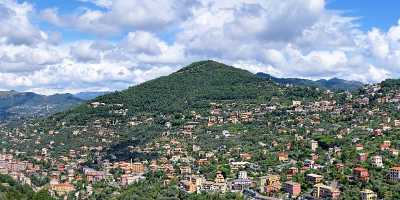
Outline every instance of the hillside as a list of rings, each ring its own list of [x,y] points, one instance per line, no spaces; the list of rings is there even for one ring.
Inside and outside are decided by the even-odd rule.
[[[257,73],[256,75],[261,78],[274,81],[275,82],[279,84],[285,85],[288,84],[297,86],[314,87],[327,90],[335,90],[354,91],[359,89],[363,87],[364,84],[360,82],[343,80],[344,79],[333,78],[328,80],[322,79],[315,81],[306,79],[294,78],[277,78],[265,73]]]
[[[200,61],[192,64],[168,76],[158,78],[130,88],[126,90],[101,96],[87,103],[68,111],[56,114],[40,124],[41,129],[50,130],[57,130],[61,133],[51,139],[59,144],[69,140],[67,147],[58,146],[54,149],[65,150],[83,145],[90,146],[102,145],[108,147],[112,144],[114,148],[122,151],[125,147],[133,144],[140,145],[159,137],[163,131],[165,123],[170,120],[174,126],[184,122],[186,117],[196,113],[203,115],[208,114],[211,103],[225,103],[235,105],[236,109],[246,109],[250,105],[262,103],[272,104],[278,102],[289,105],[296,99],[304,100],[318,97],[321,93],[312,89],[280,86],[270,81],[259,78],[252,73],[213,61]],[[50,138],[40,138],[45,144]],[[79,134],[72,135],[77,130]],[[98,135],[99,131],[103,135]]]
[[[46,190],[41,190],[36,193],[27,185],[23,185],[12,179],[10,176],[1,174],[0,177],[0,199],[3,200],[24,200],[28,199],[37,200],[55,200],[50,196]]]
[[[135,116],[145,114],[164,114],[174,112],[181,112],[208,107],[210,102],[219,101],[269,101],[272,97],[285,96],[290,97],[298,95],[302,96],[306,95],[296,88],[282,90],[283,87],[279,86],[271,81],[260,78],[245,70],[238,69],[224,64],[213,61],[201,61],[192,64],[168,76],[158,78],[130,88],[126,90],[112,93],[96,98],[89,102],[100,102],[109,105],[123,104],[122,108],[127,110],[127,116]],[[63,121],[67,121],[71,120],[71,123],[82,123],[97,116],[105,116],[109,115],[109,109],[93,109],[86,105],[81,105],[76,109],[56,115],[55,119]],[[314,96],[313,92],[307,95]]]
[[[123,173],[131,160],[138,166],[147,166],[146,180],[126,188],[109,184],[108,178],[95,187],[92,196],[97,199],[112,199],[173,197],[181,199],[215,199],[206,192],[197,196],[178,192],[186,189],[181,187],[188,174],[199,175],[210,183],[222,174],[229,181],[235,181],[240,171],[245,170],[253,181],[272,174],[284,180],[289,176],[303,188],[302,197],[308,198],[315,185],[307,178],[309,174],[317,174],[324,177],[323,185],[337,185],[343,199],[350,199],[368,184],[375,189],[378,195],[387,199],[399,199],[399,182],[393,183],[387,179],[388,170],[400,163],[399,151],[400,143],[400,116],[399,112],[400,80],[387,80],[379,84],[367,85],[354,92],[320,90],[310,87],[287,86],[263,79],[246,71],[212,61],[202,61],[190,65],[168,76],[158,78],[122,91],[101,96],[70,110],[56,114],[45,120],[38,120],[16,128],[0,127],[0,148],[11,149],[24,157],[33,157],[49,162],[43,166],[46,171],[55,170],[54,166],[74,166],[79,177],[90,177],[80,169],[89,167],[99,173],[112,173],[113,181],[122,183]],[[362,184],[354,174],[354,170],[368,170],[371,178]],[[376,162],[366,156],[378,156],[382,162]],[[275,191],[279,197],[286,195],[286,190]],[[171,181],[169,187],[160,187],[164,181]],[[232,199],[235,193],[225,193],[226,199]],[[78,187],[82,182],[72,182],[80,192],[84,190]],[[253,190],[265,195],[258,187],[251,186]],[[112,187],[117,193],[106,192],[106,188]],[[108,166],[117,166],[112,171]],[[292,170],[297,171],[293,176]]]
[[[2,91],[0,94],[0,120],[7,120],[26,119],[36,117],[45,117],[58,112],[63,111],[79,104],[84,101],[69,94],[58,94],[47,96],[34,93],[30,92],[24,92],[22,93],[14,91]]]

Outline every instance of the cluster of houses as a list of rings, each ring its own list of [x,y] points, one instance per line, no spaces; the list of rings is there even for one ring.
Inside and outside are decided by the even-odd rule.
[[[16,158],[13,154],[7,153],[0,153],[0,174],[9,176],[18,182],[32,187],[36,192],[44,188],[49,190],[52,195],[56,196],[64,196],[73,193],[77,198],[81,197],[90,196],[93,191],[93,184],[104,181],[117,185],[119,187],[125,187],[134,183],[136,183],[145,179],[144,175],[147,171],[144,163],[140,162],[119,162],[111,163],[106,160],[103,164],[102,170],[97,170],[86,167],[74,161],[68,162],[64,164],[57,162],[52,163],[53,167],[43,166],[40,164],[35,164],[29,161],[22,161]],[[40,177],[47,177],[50,181],[46,184],[37,186],[33,180],[33,176]],[[89,184],[86,185],[86,191],[77,191],[76,185],[77,181],[85,181]],[[123,172],[120,177],[116,178],[109,172],[116,168]]]
[[[85,146],[69,150],[68,154],[53,159],[50,152],[58,145],[66,145],[53,141],[47,142],[43,148],[34,150],[36,161],[50,163],[50,167],[16,159],[16,154],[21,153],[15,150],[8,150],[0,155],[0,173],[9,175],[17,181],[31,186],[36,190],[46,186],[55,197],[73,193],[78,198],[87,197],[96,192],[95,183],[104,182],[113,187],[124,188],[145,179],[145,174],[162,171],[165,176],[162,184],[176,183],[182,191],[189,193],[215,192],[219,193],[236,192],[252,198],[259,197],[283,199],[291,198],[324,199],[339,199],[345,194],[344,187],[341,181],[330,178],[325,174],[332,168],[343,175],[350,184],[360,182],[367,183],[374,179],[370,170],[388,169],[383,175],[389,184],[400,182],[400,166],[386,161],[391,159],[395,160],[399,155],[397,143],[384,136],[400,128],[400,119],[396,119],[391,112],[398,111],[385,109],[389,105],[400,110],[400,91],[384,94],[380,94],[380,85],[371,85],[365,88],[366,93],[355,97],[347,92],[343,93],[345,99],[340,103],[332,92],[326,91],[323,98],[313,101],[295,100],[288,103],[274,99],[269,103],[243,106],[232,103],[212,103],[207,113],[192,111],[183,124],[173,125],[172,121],[166,120],[163,131],[158,138],[151,142],[138,146],[131,145],[127,151],[144,154],[155,152],[160,156],[155,158],[120,161],[111,161],[102,158],[103,149],[114,139],[120,137],[112,127],[121,125],[119,121],[108,119],[96,119],[89,126],[72,127],[72,136],[78,136],[93,132],[89,137],[97,142],[98,146]],[[221,145],[215,149],[206,148],[199,141],[200,136],[219,141],[239,140],[248,130],[237,132],[232,126],[262,124],[268,134],[272,132],[277,136],[254,144],[259,150],[254,151],[238,146]],[[57,136],[61,132],[53,130],[46,132],[35,130],[28,133],[17,129],[12,132],[5,133],[8,139],[18,144],[30,134]],[[125,116],[129,113],[122,104],[108,105],[97,101],[89,104],[92,109],[112,108],[110,113],[114,115]],[[130,117],[126,125],[130,127],[156,123],[152,117]],[[360,188],[359,198],[363,200],[371,200],[378,199],[378,192],[373,188]],[[314,135],[341,140],[347,138],[352,143],[345,146],[339,143],[330,144]],[[49,177],[49,182],[41,186],[35,185],[30,178],[34,175]],[[95,167],[89,167],[85,164],[90,158],[87,152],[91,152],[99,164]],[[351,152],[354,160],[341,160],[343,152]],[[272,160],[274,165],[263,169],[263,162],[267,159]],[[44,145],[41,136],[35,138],[35,144]],[[215,170],[204,172],[203,169],[216,164]],[[301,146],[301,156],[297,155],[295,150]],[[345,169],[350,169],[352,173],[345,173]]]

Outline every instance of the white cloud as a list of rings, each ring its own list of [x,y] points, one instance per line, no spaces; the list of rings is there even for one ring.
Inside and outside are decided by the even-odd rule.
[[[54,64],[60,62],[64,56],[62,51],[58,48],[45,44],[41,43],[34,46],[6,44],[0,45],[0,72],[29,72],[39,70],[48,65]]]
[[[4,0],[0,2],[0,22],[1,26],[0,31],[0,41],[11,44],[24,44],[31,45],[44,40],[48,40],[48,35],[47,35],[36,27],[30,20],[30,16],[33,12],[33,8],[30,4],[26,3],[17,3],[11,0]]]
[[[151,33],[142,31],[139,31],[135,32],[130,32],[123,41],[122,40],[121,46],[125,48],[125,49],[134,53],[143,53],[153,55],[157,55],[161,53],[160,44],[161,46],[163,42],[154,35]]]
[[[379,30],[375,28],[371,30],[373,31],[368,32],[368,41],[371,46],[370,47],[371,53],[375,56],[382,59],[386,57],[388,57],[387,56],[389,52],[389,45],[387,39],[386,39],[384,34],[379,31]]]
[[[390,73],[384,69],[380,69],[375,67],[376,66],[371,65],[369,66],[368,67],[368,73],[370,76],[368,81],[373,81],[375,82],[380,81],[385,79],[390,78]]]
[[[70,54],[79,62],[85,62],[98,61],[100,58],[100,51],[96,48],[94,48],[94,46],[93,42],[89,41],[80,41],[70,47]]]
[[[298,77],[315,79],[336,77],[367,82],[376,82],[387,78],[400,76],[400,22],[385,30],[374,28],[363,32],[356,22],[361,18],[344,16],[339,12],[327,9],[325,0],[282,0],[183,0],[126,1],[122,0],[80,0],[85,7],[60,14],[58,8],[49,8],[37,11],[30,3],[19,3],[14,0],[0,0],[0,84],[2,89],[30,90],[45,93],[64,92],[76,92],[88,90],[108,90],[121,89],[175,71],[178,67],[203,59],[213,59],[254,72],[266,72],[279,77]],[[59,32],[85,33],[88,39],[78,39],[66,42],[60,39],[60,33],[49,32],[42,30],[36,20],[44,20],[56,26]],[[99,35],[106,36],[97,39]]]
[[[169,26],[175,25],[188,17],[190,13],[190,7],[196,4],[194,0],[154,0],[150,1],[134,0],[125,1],[127,0],[80,0],[84,2],[90,2],[103,8],[104,9],[91,9],[87,8],[77,12],[60,16],[56,9],[47,9],[43,11],[41,15],[43,19],[58,26],[75,28],[81,31],[95,33],[101,35],[115,34],[127,30],[145,30],[160,31],[169,28]]]
[[[263,2],[259,1],[255,3],[245,3],[248,1],[243,1],[243,3],[236,7],[233,7],[233,15],[235,16],[233,20],[224,24],[224,28],[226,33],[234,38],[243,39],[248,39],[260,41],[269,41],[273,40],[278,41],[289,41],[301,34],[303,30],[312,25],[317,21],[324,11],[324,0],[307,0],[303,1],[291,0],[285,1],[273,0],[271,1]]]

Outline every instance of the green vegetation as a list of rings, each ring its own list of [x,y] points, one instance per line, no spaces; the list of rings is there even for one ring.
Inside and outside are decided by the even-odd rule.
[[[193,174],[202,176],[209,182],[214,180],[219,170],[225,179],[232,180],[237,178],[238,170],[245,170],[254,181],[268,174],[279,175],[282,183],[291,178],[288,172],[292,167],[299,171],[291,179],[300,183],[304,193],[309,192],[314,186],[305,178],[308,173],[316,173],[324,176],[324,185],[337,184],[344,199],[359,199],[358,193],[364,189],[370,189],[377,193],[379,198],[399,199],[399,183],[388,181],[387,176],[389,168],[400,164],[400,158],[395,153],[400,147],[400,121],[399,107],[400,82],[396,80],[388,80],[380,84],[368,85],[363,88],[352,92],[336,91],[331,92],[310,86],[303,87],[280,85],[272,81],[260,78],[248,72],[212,61],[202,61],[190,65],[168,76],[158,78],[123,91],[107,94],[66,112],[59,113],[46,120],[34,122],[19,129],[10,129],[10,134],[4,134],[4,147],[25,152],[20,156],[41,155],[42,149],[48,150],[50,159],[71,154],[69,150],[75,150],[77,154],[69,159],[85,159],[84,165],[98,170],[102,169],[104,160],[143,161],[147,165],[156,160],[161,169],[167,171],[168,176],[148,176],[147,180],[122,189],[114,185],[108,187],[107,180],[93,185],[93,199],[241,199],[241,195],[228,193],[223,195],[214,193],[188,194],[181,190],[179,181],[186,177],[180,173],[182,166],[189,166]],[[353,170],[357,167],[362,167],[368,170],[371,179],[364,182],[353,180]],[[377,167],[372,164],[372,156],[382,156],[384,168]],[[36,186],[44,185],[49,181],[33,175],[32,181]],[[111,170],[114,179],[118,180],[124,172],[120,170]],[[241,169],[237,169],[231,162],[249,162]],[[75,183],[80,192],[84,191],[87,183]],[[317,149],[311,150],[311,141],[316,141],[318,145]],[[381,145],[389,141],[390,147],[382,149]],[[47,169],[56,167],[48,163],[43,165]],[[361,159],[362,152],[369,157]],[[284,195],[283,189],[276,195]],[[34,145],[36,152],[29,149]],[[363,147],[357,150],[356,145]]]
[[[79,99],[70,94],[58,94],[47,96],[36,94],[31,92],[21,93],[13,91],[8,92],[0,92],[0,121],[14,120],[23,118],[24,119],[28,119],[34,117],[46,117],[57,112],[66,110],[83,102],[83,100]]]
[[[46,143],[53,139],[57,144],[68,140],[67,146],[56,146],[57,153],[66,153],[70,148],[74,148],[84,145],[95,145],[99,143],[95,136],[87,135],[83,138],[79,136],[75,137],[71,133],[76,126],[92,126],[98,119],[101,124],[110,124],[106,126],[119,134],[118,140],[113,140],[111,144],[126,152],[124,147],[120,144],[131,143],[146,143],[159,136],[166,121],[175,118],[171,121],[175,127],[185,121],[185,117],[194,111],[203,115],[207,114],[211,102],[236,103],[240,105],[253,105],[261,103],[277,101],[289,106],[292,100],[309,100],[318,98],[323,92],[310,88],[282,87],[273,82],[259,78],[247,71],[235,68],[213,61],[200,61],[192,64],[168,76],[158,78],[120,92],[111,93],[94,99],[87,104],[83,104],[71,110],[57,114],[45,121],[41,121],[39,126],[46,132],[50,130],[57,130],[61,133],[54,137],[41,139]],[[144,118],[153,120],[138,126],[126,126],[134,118]],[[94,102],[104,103],[104,106],[94,107],[88,106]],[[126,109],[126,115],[117,114],[112,111]]]
[[[5,175],[0,175],[0,199],[3,200],[54,200],[51,197],[48,193],[48,191],[42,190],[36,193],[28,186],[24,185],[21,185],[15,181],[10,177]]]

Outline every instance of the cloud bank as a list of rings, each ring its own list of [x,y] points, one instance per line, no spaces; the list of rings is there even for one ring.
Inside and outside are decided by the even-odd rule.
[[[149,1],[131,0],[79,0],[83,5],[67,12],[60,12],[57,7],[39,9],[30,3],[11,0],[0,0],[0,90],[10,90],[33,91],[47,94],[59,92],[71,92],[105,90],[120,90],[156,77],[168,74],[189,63],[203,59],[213,59],[254,72],[266,72],[279,77],[297,77],[314,79],[335,77],[366,82],[378,82],[390,77],[398,79],[400,71],[400,20],[388,30],[373,28],[366,31],[359,28],[357,16],[352,17],[344,16],[341,12],[327,9],[325,0],[285,0],[217,0],[155,0]],[[66,40],[70,33],[90,36]]]

